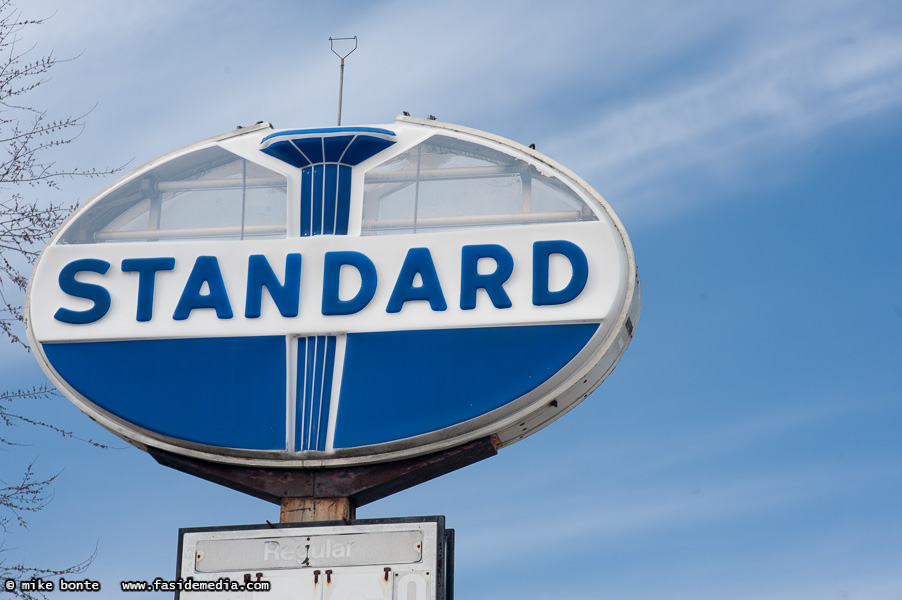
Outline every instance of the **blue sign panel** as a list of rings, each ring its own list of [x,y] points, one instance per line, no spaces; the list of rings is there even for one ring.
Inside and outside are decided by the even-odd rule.
[[[444,123],[401,117],[392,125],[276,131],[264,124],[201,142],[161,158],[125,176],[79,208],[53,238],[37,262],[26,300],[29,339],[45,372],[70,399],[101,424],[130,442],[199,457],[243,464],[315,467],[392,460],[436,451],[492,434],[508,445],[550,423],[586,397],[613,369],[632,337],[641,304],[635,262],[625,230],[603,199],[578,177],[533,150],[486,133]]]

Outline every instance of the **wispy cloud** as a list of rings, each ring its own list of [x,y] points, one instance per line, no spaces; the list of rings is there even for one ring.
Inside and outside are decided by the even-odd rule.
[[[553,151],[573,156],[574,169],[602,183],[610,195],[644,201],[642,209],[677,210],[693,200],[662,192],[661,181],[687,170],[714,180],[726,175],[748,176],[743,172],[761,158],[787,155],[837,125],[902,106],[902,29],[884,21],[878,11],[868,11],[857,5],[841,3],[817,12],[809,6],[761,6],[757,12],[746,14],[735,37],[708,51],[715,55],[694,72],[683,72],[652,95],[629,96],[603,108],[605,114],[562,130],[552,145]],[[668,66],[667,48],[660,48],[660,66]],[[653,201],[642,196],[653,188]],[[679,57],[680,47],[669,49]],[[668,65],[675,70],[682,69],[678,64]]]
[[[73,73],[66,86],[88,78],[92,96],[81,91],[69,96],[102,101],[93,122],[106,117],[115,128],[127,126],[148,142],[173,135],[161,122],[180,126],[188,137],[195,129],[211,136],[243,120],[268,119],[281,126],[321,125],[334,119],[337,90],[337,59],[329,52],[327,37],[358,34],[361,48],[349,59],[345,85],[345,122],[387,122],[402,110],[490,130],[526,143],[537,142],[540,150],[570,166],[634,219],[677,212],[699,200],[668,185],[681,176],[714,183],[748,176],[762,159],[787,156],[835,126],[897,108],[902,104],[902,24],[892,18],[892,6],[871,2],[824,1],[816,6],[801,2],[730,5],[700,1],[675,7],[672,2],[630,3],[559,2],[552,11],[541,3],[463,1],[452,6],[401,1],[359,5],[342,15],[285,1],[212,12],[204,2],[161,2],[140,11],[126,10],[107,0],[94,0],[89,8],[65,8],[38,32],[68,53],[88,51],[64,72]],[[40,0],[33,10],[52,13],[53,1]],[[150,115],[136,122],[135,113]]]
[[[615,493],[593,490],[584,494],[567,495],[567,510],[543,512],[541,519],[531,520],[532,507],[512,507],[504,523],[485,523],[481,531],[468,533],[467,560],[482,564],[515,560],[534,553],[537,539],[544,546],[555,545],[586,546],[603,539],[605,547],[614,547],[626,540],[649,536],[661,536],[665,532],[691,529],[701,535],[712,527],[734,528],[738,523],[758,520],[799,505],[816,506],[815,500],[834,496],[838,490],[850,490],[873,481],[894,476],[898,471],[892,466],[853,466],[840,470],[833,465],[782,468],[773,467],[758,476],[745,472],[733,477],[722,475],[714,485],[693,489],[662,476],[654,484],[632,489],[618,489]],[[530,522],[529,526],[510,531],[509,522]],[[791,543],[783,537],[787,551],[795,543],[816,543],[816,538]]]

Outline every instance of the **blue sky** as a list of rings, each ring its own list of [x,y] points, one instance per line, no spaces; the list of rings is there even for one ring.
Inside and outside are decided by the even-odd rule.
[[[329,126],[336,118],[338,64],[327,38],[357,35],[361,46],[346,62],[343,125],[389,123],[403,110],[481,129],[529,144],[575,171],[603,195],[622,219],[632,239],[642,280],[643,308],[635,339],[614,374],[569,416],[487,461],[358,510],[361,518],[443,514],[457,533],[456,592],[459,599],[896,599],[902,596],[902,368],[902,168],[902,9],[893,2],[555,2],[213,3],[30,0],[20,6],[29,17],[53,15],[47,23],[22,35],[26,43],[74,60],[60,65],[32,102],[54,115],[90,113],[82,137],[58,153],[58,164],[137,166],[174,148],[263,119],[279,127]],[[12,436],[30,445],[3,452],[3,477],[33,459],[42,473],[59,473],[53,503],[3,540],[11,558],[48,566],[64,565],[99,552],[87,575],[102,582],[105,597],[116,597],[119,580],[170,577],[175,571],[177,528],[276,521],[279,508],[159,466],[150,457],[121,443],[61,398],[22,406],[23,412],[123,449],[103,450],[20,427]],[[32,358],[11,347],[2,351],[6,387],[38,384],[44,379]],[[65,181],[60,198],[85,201],[107,181]]]

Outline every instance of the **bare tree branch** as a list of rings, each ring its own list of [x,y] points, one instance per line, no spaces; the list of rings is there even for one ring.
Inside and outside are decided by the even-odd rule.
[[[43,56],[33,56],[35,47],[22,47],[21,36],[28,28],[42,24],[44,19],[24,19],[9,0],[0,0],[0,316],[0,332],[10,341],[25,347],[16,326],[24,320],[18,297],[27,285],[27,273],[22,269],[30,268],[47,238],[56,230],[75,206],[42,202],[39,198],[25,197],[25,191],[36,188],[58,189],[61,181],[74,177],[96,177],[110,174],[122,168],[102,169],[58,166],[53,151],[76,141],[84,126],[84,120],[90,112],[75,116],[51,117],[47,111],[29,105],[28,94],[46,83],[52,69],[63,61],[51,53]],[[17,292],[11,300],[6,293],[12,290]]]
[[[19,563],[8,564],[5,560],[4,553],[9,552],[8,548],[0,546],[0,575],[5,579],[13,579],[17,581],[30,580],[36,578],[44,579],[61,576],[82,573],[90,566],[97,554],[97,546],[88,558],[63,569],[53,569],[30,566]],[[46,594],[39,592],[33,592],[21,591],[18,587],[13,590],[7,590],[8,597],[30,600],[43,600],[47,598]]]
[[[21,302],[30,269],[47,240],[73,209],[74,205],[49,202],[40,197],[41,190],[58,190],[62,181],[75,177],[96,177],[111,174],[121,169],[86,169],[56,164],[56,151],[77,140],[88,114],[55,116],[29,102],[29,94],[47,83],[51,72],[59,63],[68,61],[51,53],[39,54],[34,46],[24,45],[22,40],[31,28],[42,24],[45,19],[25,19],[9,0],[0,0],[0,335],[11,343],[27,348],[20,333],[23,316]],[[59,474],[48,476],[37,474],[33,460],[20,474],[11,476],[0,467],[0,529],[4,534],[28,528],[28,517],[44,508],[53,499],[52,484]],[[103,448],[103,444],[75,436],[72,432],[23,413],[21,403],[54,397],[57,393],[51,386],[44,384],[32,388],[0,392],[0,450],[8,451],[25,445],[10,436],[12,429],[23,425],[47,431]],[[62,570],[8,561],[10,549],[0,542],[0,579],[28,580],[83,572],[95,558],[96,550],[86,559]],[[13,597],[35,600],[46,597],[41,593],[17,590],[8,590]]]

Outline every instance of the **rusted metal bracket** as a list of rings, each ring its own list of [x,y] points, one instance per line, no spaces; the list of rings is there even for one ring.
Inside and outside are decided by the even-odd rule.
[[[149,447],[148,453],[160,464],[285,507],[286,500],[303,499],[309,500],[348,499],[352,519],[354,509],[495,455],[500,445],[496,436],[489,436],[454,448],[404,460],[354,467],[312,469],[262,468],[227,465],[179,455]]]

